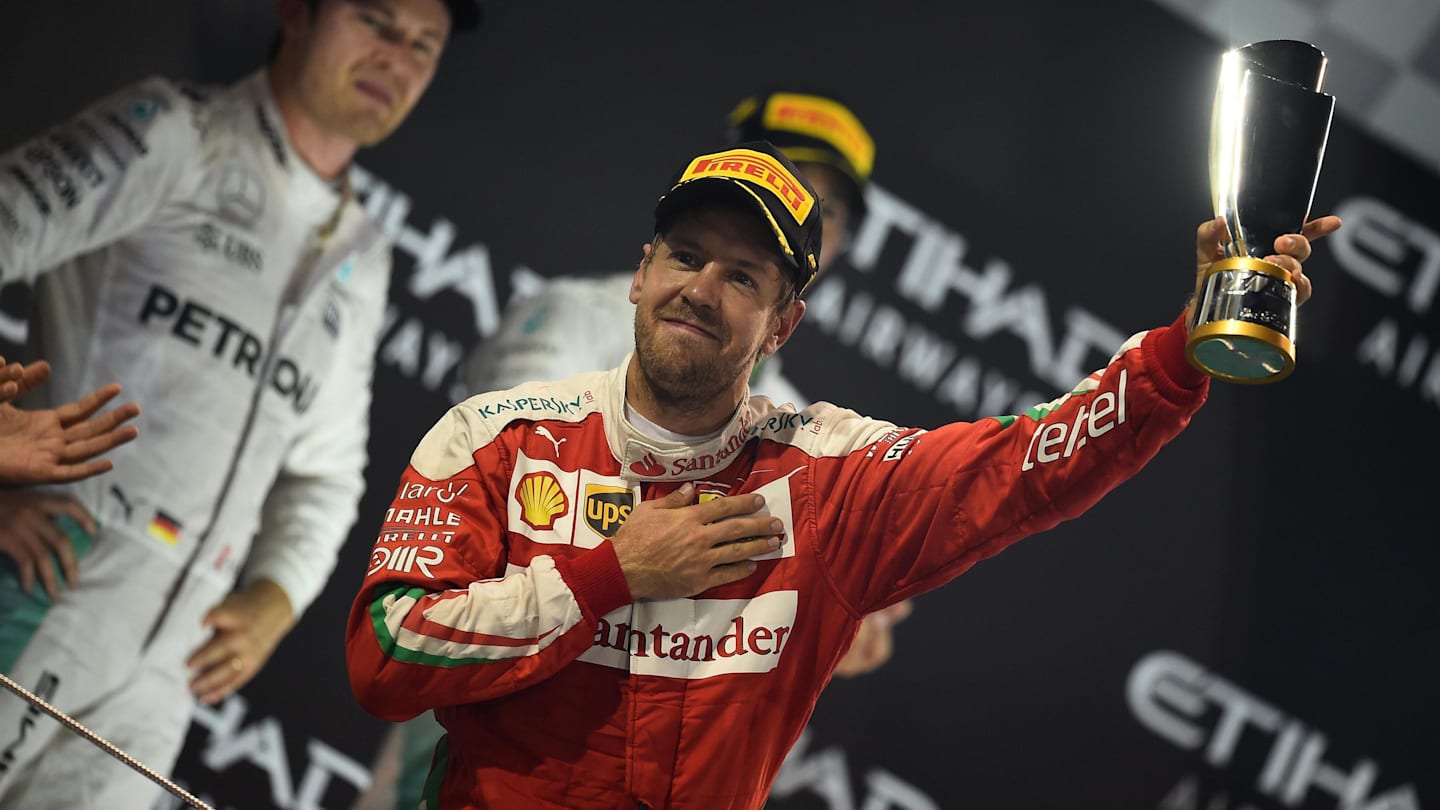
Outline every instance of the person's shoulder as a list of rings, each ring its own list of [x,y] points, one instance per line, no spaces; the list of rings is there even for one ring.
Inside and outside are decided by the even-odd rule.
[[[554,381],[538,381],[526,382],[508,389],[477,394],[456,405],[455,409],[460,411],[485,434],[496,435],[514,422],[523,421],[556,420],[578,422],[600,411],[615,371],[587,371]]]
[[[187,111],[193,105],[204,102],[208,95],[206,89],[192,82],[167,76],[155,74],[125,85],[108,95],[105,99],[140,121]]]
[[[455,404],[427,433],[411,456],[410,465],[422,475],[437,480],[455,475],[475,463],[475,453],[495,443],[500,435],[510,430],[525,429],[534,422],[555,420],[579,422],[600,411],[606,388],[611,382],[608,372],[590,372],[553,382],[530,382],[505,390],[479,394]]]
[[[117,131],[130,141],[130,146],[142,155],[150,153],[152,137],[162,136],[167,139],[163,146],[166,150],[174,150],[178,139],[198,140],[200,125],[196,110],[203,102],[204,94],[197,86],[164,76],[156,75],[125,85],[99,100],[90,107],[89,115],[103,122],[107,131]]]
[[[822,401],[799,410],[789,403],[778,405],[766,396],[751,396],[749,405],[751,416],[752,433],[760,439],[795,448],[813,457],[846,455],[869,446],[898,428],[894,423],[861,415],[853,410]]]

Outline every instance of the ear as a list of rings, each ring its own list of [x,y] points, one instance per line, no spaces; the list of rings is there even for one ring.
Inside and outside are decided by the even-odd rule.
[[[778,314],[775,318],[774,326],[762,347],[763,354],[767,356],[775,353],[784,345],[802,320],[806,305],[803,300],[795,299],[788,303]]]
[[[628,297],[631,304],[638,304],[641,290],[643,286],[644,277],[652,257],[653,244],[647,243],[642,247],[642,259],[638,266],[631,285]]]

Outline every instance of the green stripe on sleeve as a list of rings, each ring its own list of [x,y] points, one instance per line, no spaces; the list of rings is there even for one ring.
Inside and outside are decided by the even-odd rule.
[[[472,664],[492,663],[501,659],[471,658],[457,658],[422,651],[403,646],[390,632],[386,620],[388,614],[385,604],[387,600],[409,598],[417,600],[429,593],[423,589],[399,586],[379,594],[371,603],[370,611],[375,634],[383,654],[394,661],[442,667],[454,667]],[[446,642],[438,641],[440,645]]]

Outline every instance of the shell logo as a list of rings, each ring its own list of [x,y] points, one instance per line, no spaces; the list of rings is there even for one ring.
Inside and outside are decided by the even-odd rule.
[[[556,519],[565,516],[569,510],[569,503],[559,482],[554,475],[548,472],[538,472],[525,475],[517,486],[515,492],[515,497],[521,507],[521,519],[532,528],[538,530],[552,530]]]

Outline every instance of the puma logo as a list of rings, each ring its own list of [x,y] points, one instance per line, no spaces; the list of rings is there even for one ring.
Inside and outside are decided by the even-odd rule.
[[[117,500],[124,511],[126,521],[129,522],[132,516],[133,506],[125,496],[118,486],[112,485],[109,489],[109,493]]]
[[[545,438],[553,444],[556,457],[558,460],[560,453],[560,445],[567,441],[566,437],[557,440],[549,430],[545,426],[541,425],[536,428],[535,433]]]

